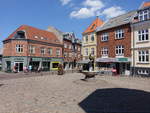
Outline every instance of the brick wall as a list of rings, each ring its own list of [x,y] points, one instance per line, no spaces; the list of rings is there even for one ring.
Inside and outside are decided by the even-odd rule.
[[[98,44],[97,49],[97,57],[101,57],[101,49],[104,47],[108,47],[109,57],[116,57],[115,50],[115,46],[118,45],[124,45],[124,57],[131,57],[131,29],[129,23],[128,25],[118,26],[120,27],[113,28],[106,30],[98,32],[97,33],[97,38],[98,36],[97,41]],[[115,31],[118,29],[124,29],[124,38],[122,39],[115,39]],[[102,34],[106,32],[109,33],[109,38],[107,42],[102,42],[101,39]]]
[[[9,43],[4,43],[4,47],[3,56],[29,56],[42,57],[58,57],[56,56],[56,49],[60,49],[60,56],[57,56],[59,57],[63,57],[62,54],[62,47],[48,46],[46,45],[29,43],[26,41],[21,40],[21,41],[16,40],[12,40],[12,41],[7,42]],[[16,50],[16,45],[19,44],[23,45],[23,53],[17,53]],[[29,51],[29,45],[31,45],[35,46],[35,54],[30,54]],[[46,53],[47,54],[42,55],[41,52],[41,47],[46,48]],[[48,50],[47,50],[48,48],[52,48],[53,50],[53,54],[51,55],[48,54]]]

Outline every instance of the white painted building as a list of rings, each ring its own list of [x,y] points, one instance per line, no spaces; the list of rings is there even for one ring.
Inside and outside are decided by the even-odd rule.
[[[137,75],[150,76],[150,6],[148,6],[144,7],[144,3],[137,12],[137,13],[134,18],[133,22],[131,26],[132,30],[132,37],[131,41],[132,55],[132,61],[131,65],[132,75]]]

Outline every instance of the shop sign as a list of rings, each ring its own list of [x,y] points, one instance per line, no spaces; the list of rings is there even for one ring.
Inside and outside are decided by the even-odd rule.
[[[23,61],[25,59],[23,58],[14,58],[15,61]]]
[[[32,61],[41,61],[41,58],[32,58]]]
[[[118,60],[117,58],[118,62],[128,62],[129,61],[128,58],[118,58]]]

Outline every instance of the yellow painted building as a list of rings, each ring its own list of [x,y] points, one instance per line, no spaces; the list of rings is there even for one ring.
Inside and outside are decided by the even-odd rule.
[[[84,60],[88,59],[90,54],[96,58],[97,54],[97,38],[96,31],[95,31],[97,27],[101,26],[103,23],[104,22],[97,17],[92,23],[82,34],[82,50],[83,60]]]

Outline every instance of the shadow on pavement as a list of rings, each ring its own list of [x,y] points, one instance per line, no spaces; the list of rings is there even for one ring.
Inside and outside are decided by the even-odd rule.
[[[150,113],[150,93],[140,90],[129,89],[123,88],[110,88],[106,89],[98,89],[91,94],[78,104],[86,113]]]

